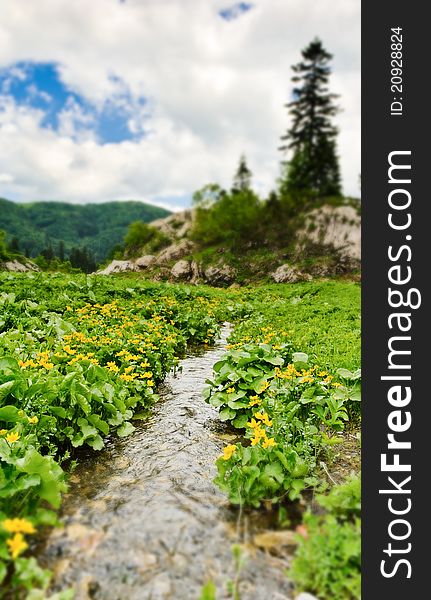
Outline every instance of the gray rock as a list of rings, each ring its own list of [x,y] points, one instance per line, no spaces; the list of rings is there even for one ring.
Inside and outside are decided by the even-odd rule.
[[[201,265],[196,261],[192,261],[190,266],[191,270],[191,278],[190,282],[194,284],[197,284],[203,278],[204,274]]]
[[[140,257],[135,261],[136,266],[140,269],[144,269],[148,268],[154,264],[158,258],[154,255],[145,255]]]
[[[349,205],[339,206],[328,206],[326,205],[311,211],[306,217],[304,226],[298,233],[298,240],[300,244],[306,246],[311,243],[334,248],[341,256],[359,261],[361,256],[361,218],[356,209]]]
[[[190,276],[192,271],[191,266],[189,262],[185,260],[180,260],[174,264],[171,270],[171,274],[173,278],[178,279],[186,279]]]
[[[6,261],[3,265],[5,270],[13,272],[21,272],[36,271],[40,271],[36,264],[30,262],[22,263],[15,259],[16,260],[10,261]]]
[[[313,595],[306,592],[302,592],[297,596],[295,600],[318,600],[318,598]]]
[[[194,211],[189,209],[184,211],[178,212],[161,219],[156,220],[151,222],[151,226],[156,228],[164,234],[173,240],[181,239],[187,236],[192,226],[194,215]]]
[[[277,283],[295,283],[301,281],[305,281],[313,278],[308,274],[304,273],[295,267],[291,266],[287,263],[278,267],[271,275],[272,279]]]
[[[210,266],[205,270],[204,275],[207,282],[211,285],[227,285],[232,284],[235,280],[237,273],[236,269],[226,264],[222,264],[218,266]]]
[[[162,265],[172,260],[178,260],[190,254],[194,250],[195,246],[190,240],[184,239],[179,242],[171,245],[161,251],[157,258],[157,264]]]
[[[98,272],[98,274],[107,275],[124,272],[131,271],[137,271],[139,270],[135,263],[131,261],[127,261],[113,260],[106,268]]]

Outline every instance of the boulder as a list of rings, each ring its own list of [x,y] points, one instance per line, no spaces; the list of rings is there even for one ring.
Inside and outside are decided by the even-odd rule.
[[[187,236],[191,229],[194,216],[194,211],[189,209],[184,211],[178,212],[161,219],[156,220],[151,222],[151,226],[156,228],[165,235],[173,240],[179,240]]]
[[[191,283],[196,284],[200,282],[204,275],[201,265],[196,261],[192,261],[190,265],[191,271],[191,277],[190,281]]]
[[[304,226],[298,233],[298,240],[300,244],[306,246],[311,243],[333,248],[340,256],[359,262],[361,257],[361,218],[356,209],[351,205],[333,206],[326,205],[315,209],[308,213],[305,220]]]
[[[236,269],[226,264],[222,264],[217,266],[210,266],[206,268],[204,272],[204,276],[207,282],[211,285],[217,286],[222,285],[229,285],[233,283],[236,279],[237,273]]]
[[[191,266],[189,262],[185,260],[180,260],[174,264],[171,270],[171,276],[175,279],[181,279],[183,280],[188,278],[191,274]]]
[[[13,272],[22,272],[35,271],[39,271],[39,268],[33,263],[29,261],[22,263],[15,259],[14,260],[3,263],[3,268],[8,271]]]
[[[172,244],[161,251],[157,258],[157,264],[162,265],[172,260],[178,260],[190,254],[194,250],[195,246],[190,240],[184,239],[176,243]]]
[[[278,267],[271,275],[272,279],[277,283],[295,283],[301,281],[311,280],[313,278],[308,274],[304,273],[295,267],[291,266],[287,263]]]
[[[113,260],[106,268],[97,272],[98,274],[105,275],[130,271],[137,271],[139,270],[135,263],[131,261],[127,261]]]
[[[157,258],[155,255],[144,255],[135,260],[135,262],[136,266],[140,269],[146,269],[153,265],[156,262]]]
[[[318,600],[318,598],[311,594],[306,592],[302,592],[298,596],[297,595],[295,600]]]

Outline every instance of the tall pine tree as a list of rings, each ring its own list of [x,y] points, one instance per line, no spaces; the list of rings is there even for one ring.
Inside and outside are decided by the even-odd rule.
[[[241,155],[236,173],[235,173],[233,181],[232,192],[243,192],[251,189],[252,173],[247,164],[245,156]]]
[[[295,74],[291,79],[295,84],[292,101],[286,105],[292,119],[291,127],[281,139],[283,143],[280,150],[291,155],[284,164],[284,172],[281,182],[281,192],[287,194],[304,193],[319,197],[341,195],[340,174],[336,146],[337,129],[331,121],[338,111],[338,107],[333,103],[337,96],[328,92],[328,82],[331,70],[328,64],[333,57],[323,47],[320,39],[314,39],[302,52],[302,60],[292,67]]]

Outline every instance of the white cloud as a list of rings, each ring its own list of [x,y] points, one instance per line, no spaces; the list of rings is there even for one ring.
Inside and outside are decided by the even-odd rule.
[[[255,176],[255,186],[264,192],[269,190],[278,174],[280,136],[288,126],[288,117],[283,107],[290,94],[291,65],[298,61],[301,49],[317,34],[334,56],[332,90],[341,94],[340,103],[345,110],[337,117],[340,129],[339,148],[345,193],[358,195],[360,164],[360,2],[353,0],[259,0],[252,9],[229,23],[218,16],[218,11],[226,7],[226,2],[186,0],[127,0],[124,4],[114,0],[40,0],[36,3],[19,0],[3,0],[0,28],[0,67],[12,66],[21,61],[57,62],[63,83],[100,109],[109,102],[129,102],[132,110],[128,125],[132,132],[148,134],[138,140],[111,144],[99,144],[93,132],[92,119],[72,103],[62,112],[58,133],[42,127],[43,112],[15,104],[4,89],[0,101],[0,163],[8,178],[1,180],[0,195],[21,200],[40,199],[59,199],[79,202],[96,201],[118,198],[138,198],[155,202],[184,197],[211,180],[229,185],[241,151],[246,154]],[[137,102],[143,95],[149,103],[142,107]]]

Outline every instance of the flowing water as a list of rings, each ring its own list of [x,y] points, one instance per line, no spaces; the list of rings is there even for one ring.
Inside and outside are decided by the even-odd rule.
[[[70,493],[65,497],[62,516],[64,528],[53,531],[46,542],[40,559],[55,572],[55,589],[63,589],[69,585],[76,587],[76,600],[199,600],[202,586],[210,579],[217,585],[217,600],[231,598],[226,589],[226,581],[236,579],[231,547],[239,541],[243,544],[245,561],[239,577],[241,600],[280,600],[291,598],[291,586],[283,571],[288,563],[284,554],[275,555],[254,545],[252,541],[268,524],[260,513],[242,514],[229,507],[225,497],[212,482],[215,475],[215,459],[219,456],[224,445],[234,439],[232,432],[224,430],[217,418],[217,411],[202,400],[202,393],[206,379],[212,376],[212,365],[222,356],[230,326],[225,324],[218,342],[212,349],[191,354],[181,361],[181,369],[169,376],[159,391],[161,397],[148,420],[139,424],[130,437],[110,441],[104,451],[83,459],[71,478]]]

